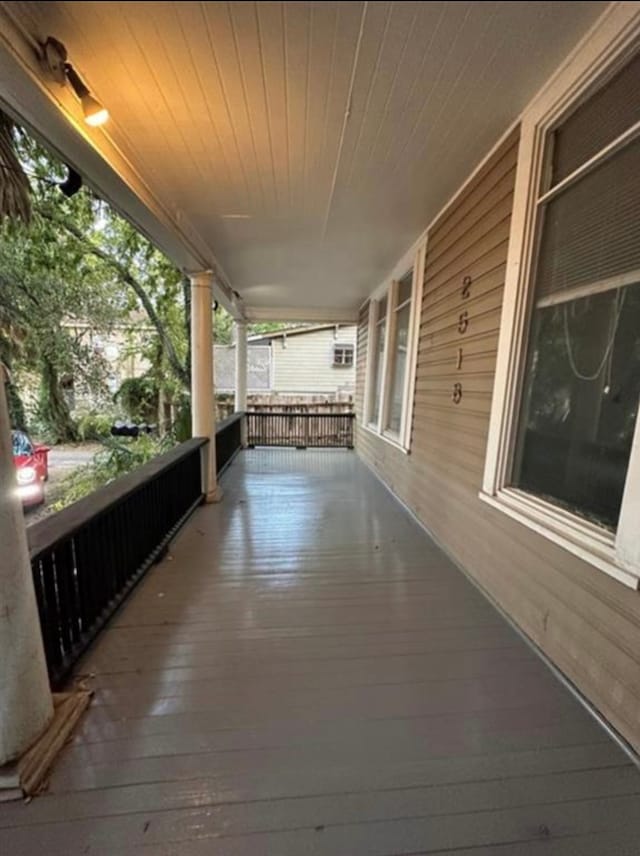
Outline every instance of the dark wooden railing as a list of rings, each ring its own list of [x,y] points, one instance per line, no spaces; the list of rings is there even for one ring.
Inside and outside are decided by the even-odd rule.
[[[75,663],[147,570],[165,551],[171,540],[202,499],[202,457],[208,441],[195,437],[59,512],[28,527],[28,537],[35,590],[49,675],[53,688],[60,688]],[[242,416],[238,414],[219,425],[216,440],[218,472],[222,471],[240,449]]]
[[[245,413],[235,413],[218,423],[216,434],[216,462],[218,475],[220,475],[228,466],[241,449],[242,445],[242,426]]]
[[[280,446],[300,448],[315,447],[340,447],[353,448],[353,413],[310,413],[286,414],[274,412],[247,412],[247,443],[248,447],[263,446]]]

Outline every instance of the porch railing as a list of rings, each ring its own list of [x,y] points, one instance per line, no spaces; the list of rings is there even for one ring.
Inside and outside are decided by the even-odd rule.
[[[216,458],[217,472],[219,476],[225,470],[242,447],[242,425],[244,417],[244,413],[235,413],[218,423],[216,434]]]
[[[54,689],[62,685],[76,662],[150,566],[163,554],[172,538],[202,499],[202,454],[208,441],[195,437],[63,510],[28,527],[28,536],[33,577],[49,676]],[[219,425],[216,440],[218,472],[225,468],[241,447],[241,417],[240,413]]]
[[[263,446],[279,446],[300,448],[315,447],[334,447],[353,448],[353,413],[282,413],[281,412],[247,412],[247,443],[248,447]]]

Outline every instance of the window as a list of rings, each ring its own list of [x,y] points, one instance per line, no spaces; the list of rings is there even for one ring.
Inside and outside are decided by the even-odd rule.
[[[411,308],[413,269],[403,277],[398,285],[397,290],[396,306],[394,307],[395,321],[389,349],[390,357],[390,380],[388,404],[388,410],[385,422],[385,428],[397,435],[400,431],[404,396],[404,389],[407,367],[407,355]]]
[[[333,366],[353,366],[354,360],[354,346],[351,344],[340,345],[336,344],[333,350]]]
[[[528,138],[521,139],[521,154],[530,146],[531,164],[539,164],[538,175],[529,176],[531,216],[528,241],[525,222],[520,239],[523,279],[512,282],[513,300],[504,299],[512,311],[501,336],[483,496],[627,584],[637,587],[640,570],[640,527],[636,518],[640,492],[640,465],[638,405],[640,396],[640,95],[640,56],[636,56],[569,112],[554,120],[552,110],[541,135],[532,121]],[[505,390],[498,389],[500,364],[513,366],[504,370]],[[525,320],[518,338],[518,315]]]
[[[370,303],[367,383],[365,393],[365,420],[368,428],[406,450],[409,449],[412,394],[415,371],[415,348],[417,344],[417,332],[415,328],[419,318],[419,308],[424,264],[424,246],[411,256],[415,264],[404,266],[401,277],[384,287],[384,292]]]
[[[387,299],[385,298],[378,302],[372,345],[372,353],[374,369],[373,372],[373,404],[369,421],[371,425],[378,427],[382,394],[382,390],[384,355],[386,332],[386,317]]]

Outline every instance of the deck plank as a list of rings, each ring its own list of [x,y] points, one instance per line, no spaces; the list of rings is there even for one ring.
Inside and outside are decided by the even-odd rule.
[[[52,776],[49,792],[28,805],[0,805],[0,852],[20,856],[39,856],[44,842],[51,854],[215,854],[365,856],[450,853],[461,855],[534,856],[545,852],[567,856],[636,856],[640,827],[640,772],[350,451],[258,451],[239,456],[224,478],[224,502],[198,511],[173,544],[169,557],[150,572],[77,668],[77,674],[96,689],[95,703]]]

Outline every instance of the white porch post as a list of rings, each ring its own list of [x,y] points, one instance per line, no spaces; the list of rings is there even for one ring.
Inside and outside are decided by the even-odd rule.
[[[4,366],[0,362],[0,545],[0,724],[0,766],[20,756],[43,730],[53,714],[53,710],[28,551],[23,511],[17,493],[9,417],[5,391],[7,378]]]
[[[203,491],[208,502],[216,501],[219,497],[217,487],[215,439],[216,431],[216,418],[214,388],[214,357],[212,319],[212,289],[213,275],[211,271],[203,271],[190,275],[191,289],[191,389],[192,437],[205,437],[209,439],[208,449],[203,461]]]
[[[235,321],[236,339],[235,387],[235,412],[242,412],[246,410],[247,404],[247,326],[245,322]]]

